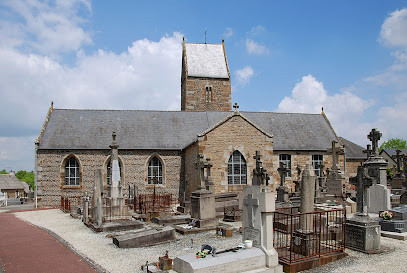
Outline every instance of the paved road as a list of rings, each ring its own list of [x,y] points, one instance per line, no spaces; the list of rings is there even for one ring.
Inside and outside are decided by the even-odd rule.
[[[52,272],[62,273],[83,272],[95,272],[97,271],[85,262],[78,256],[42,229],[29,224],[19,219],[13,213],[20,207],[14,207],[12,211],[8,211],[0,214],[0,261],[2,268],[0,265],[0,272],[10,273],[31,272],[39,272],[43,273]]]

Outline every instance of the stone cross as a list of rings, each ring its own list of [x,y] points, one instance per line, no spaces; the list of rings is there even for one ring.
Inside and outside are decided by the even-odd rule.
[[[314,206],[315,184],[315,180],[316,176],[314,171],[309,164],[306,164],[302,177],[301,182],[301,201],[299,209],[300,213],[308,213],[314,211]],[[300,217],[300,225],[302,230],[313,230],[313,224],[308,222],[305,215],[304,217]]]
[[[244,204],[248,209],[248,218],[249,226],[252,227],[253,227],[253,216],[255,207],[257,207],[259,206],[259,202],[257,199],[253,199],[253,195],[252,194],[248,194],[247,198],[244,199]]]
[[[369,144],[367,144],[367,149],[362,151],[364,152],[362,153],[366,153],[367,154],[367,158],[369,158],[372,153],[371,145]]]
[[[211,192],[213,192],[214,188],[213,182],[211,178],[211,167],[213,167],[213,164],[210,163],[210,158],[206,158],[206,162],[203,163],[204,168],[206,168],[206,177],[205,179],[206,189],[210,191]]]
[[[378,155],[378,142],[380,139],[382,135],[382,133],[381,132],[376,130],[374,127],[367,137],[372,143],[372,152],[374,155]]]
[[[289,171],[289,169],[287,168],[285,163],[284,162],[280,162],[280,165],[278,169],[277,170],[280,176],[280,182],[281,180],[280,186],[284,186],[285,182],[285,179]]]
[[[253,181],[252,185],[268,185],[268,180],[270,179],[267,173],[267,170],[262,167],[262,165],[261,156],[259,151],[256,151],[256,155],[252,158],[256,159],[256,167],[253,171]]]
[[[198,189],[204,189],[205,187],[204,182],[205,184],[204,177],[204,165],[205,161],[202,159],[204,158],[202,155],[198,154],[197,156],[197,160],[195,164],[196,166],[196,170],[197,168],[199,173],[198,176]]]
[[[328,153],[332,153],[332,168],[330,168],[334,171],[339,170],[338,164],[339,160],[339,154],[342,154],[343,151],[342,150],[339,146],[337,141],[332,141],[332,147],[326,151],[328,151]]]
[[[401,150],[397,149],[396,151],[396,155],[393,155],[392,158],[396,160],[397,166],[397,175],[400,175],[401,173],[401,167],[402,161],[404,157],[404,156],[405,155],[401,154]]]
[[[350,183],[356,186],[357,194],[357,210],[358,214],[362,215],[367,216],[367,191],[368,187],[372,185],[373,181],[373,179],[369,176],[367,172],[369,170],[363,166],[358,166],[357,175],[357,176],[350,179]]]
[[[235,112],[239,112],[238,111],[239,106],[236,102],[233,106]]]

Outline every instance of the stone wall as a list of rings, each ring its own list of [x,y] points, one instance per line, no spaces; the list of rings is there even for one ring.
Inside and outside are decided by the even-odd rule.
[[[181,87],[181,111],[231,111],[231,84],[230,79],[207,78],[193,77],[185,77],[182,82]],[[212,93],[210,101],[207,101],[206,94],[206,87],[211,87]]]
[[[38,193],[40,200],[39,205],[43,207],[58,207],[60,204],[60,198],[61,194],[66,194],[72,196],[82,196],[84,192],[91,193],[96,179],[95,174],[97,170],[102,168],[104,175],[104,180],[106,184],[106,164],[110,156],[110,150],[38,150]],[[160,151],[138,150],[119,150],[119,159],[121,163],[123,176],[122,178],[123,194],[128,194],[128,185],[137,184],[140,192],[148,192],[153,190],[153,185],[147,185],[148,170],[147,169],[149,161],[155,154],[161,160],[163,168],[163,185],[156,185],[156,191],[159,192],[171,193],[178,197],[181,172],[181,151]],[[80,172],[81,182],[79,186],[64,186],[64,160],[71,155],[75,156],[80,165]]]
[[[252,179],[252,171],[255,167],[255,160],[253,157],[256,151],[261,151],[263,164],[266,169],[270,170],[273,168],[272,155],[273,157],[272,139],[239,115],[234,115],[231,118],[203,136],[198,137],[198,152],[206,158],[210,158],[213,165],[211,170],[212,178],[214,183],[215,193],[228,192],[240,192],[245,185],[228,185],[228,161],[233,152],[237,150],[242,154],[246,161],[247,167],[247,184],[251,185]]]

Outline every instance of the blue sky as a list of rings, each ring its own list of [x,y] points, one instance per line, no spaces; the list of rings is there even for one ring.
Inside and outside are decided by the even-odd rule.
[[[320,113],[322,106],[338,135],[364,146],[367,142],[366,136],[373,127],[383,132],[383,140],[397,137],[406,139],[407,125],[407,1],[160,1],[99,1],[77,0],[69,1],[8,0],[0,2],[0,90],[2,99],[0,103],[0,169],[34,169],[34,140],[38,135],[51,101],[56,108],[99,109],[139,109],[180,110],[181,41],[183,36],[189,42],[204,42],[207,28],[207,43],[220,43],[224,37],[232,81],[232,102],[238,102],[241,111],[268,111]]]

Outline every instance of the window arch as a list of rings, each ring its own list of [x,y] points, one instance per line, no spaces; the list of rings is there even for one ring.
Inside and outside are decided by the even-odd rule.
[[[111,158],[110,156],[106,164],[106,181],[107,185],[110,185],[111,183]],[[121,180],[122,180],[121,182],[123,182],[123,173],[122,168],[121,160],[119,159],[118,161],[120,173]]]
[[[232,154],[229,159],[228,164],[228,184],[247,184],[247,169],[246,162],[243,156],[240,152],[236,150]]]
[[[73,156],[72,156],[66,161],[65,166],[65,185],[69,186],[73,185],[75,186],[80,185],[80,172],[79,163],[75,157]]]
[[[161,184],[163,183],[163,179],[162,164],[160,160],[157,156],[153,156],[150,160],[148,166],[148,184],[154,184],[154,183],[156,180],[156,184]]]

